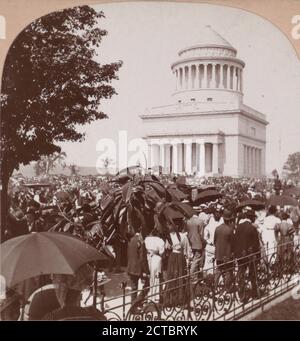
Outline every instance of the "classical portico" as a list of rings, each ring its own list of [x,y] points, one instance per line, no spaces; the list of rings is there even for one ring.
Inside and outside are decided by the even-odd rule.
[[[236,56],[238,51],[208,25],[198,34],[201,38],[197,44],[180,50],[178,54],[178,58],[171,66],[175,81],[172,104],[152,108],[146,113],[141,116],[145,129],[144,135],[149,147],[148,164],[152,167],[161,165],[164,173],[210,175],[251,176],[262,176],[265,172],[265,156],[266,128],[267,122],[263,114],[243,104],[243,71],[246,64]]]
[[[150,167],[161,165],[164,173],[170,173],[179,174],[183,173],[204,175],[208,173],[215,174],[220,174],[220,163],[219,161],[220,155],[219,151],[224,143],[224,138],[222,134],[215,133],[217,134],[210,136],[203,135],[195,136],[188,135],[179,137],[171,136],[152,137],[152,138],[148,140],[149,152],[148,158]]]

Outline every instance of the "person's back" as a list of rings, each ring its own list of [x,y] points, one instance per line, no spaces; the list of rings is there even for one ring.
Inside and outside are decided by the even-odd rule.
[[[135,234],[131,239],[128,244],[127,255],[128,261],[127,270],[128,274],[131,274],[137,276],[141,276],[143,272],[148,272],[147,269],[147,262],[145,245],[144,244],[142,238],[139,234]]]
[[[191,247],[191,249],[196,250],[200,250],[204,249],[205,245],[204,240],[204,232],[205,222],[203,221],[198,217],[194,215],[194,216],[189,219],[186,224],[188,235],[188,239],[190,243]]]
[[[233,238],[233,229],[228,225],[224,223],[222,224],[216,228],[214,239],[215,251],[215,259],[218,261],[226,261],[230,260],[232,254]]]
[[[255,253],[260,251],[260,246],[259,241],[258,232],[255,226],[249,221],[242,221],[237,227],[234,237],[234,253],[236,258],[239,258],[250,254]]]

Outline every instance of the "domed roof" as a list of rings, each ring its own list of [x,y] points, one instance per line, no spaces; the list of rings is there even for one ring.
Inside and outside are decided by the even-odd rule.
[[[195,43],[199,46],[223,46],[232,49],[234,49],[232,45],[218,33],[214,30],[210,27],[212,26],[206,25],[200,32],[200,39]]]

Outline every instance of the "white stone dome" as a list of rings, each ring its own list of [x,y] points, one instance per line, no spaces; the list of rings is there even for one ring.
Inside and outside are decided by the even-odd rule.
[[[201,101],[233,102],[240,103],[243,91],[242,84],[242,74],[245,63],[236,57],[237,51],[233,46],[210,26],[205,26],[199,33],[199,38],[197,44],[180,50],[178,54],[179,58],[170,66],[176,78],[176,83],[174,96],[178,102]]]

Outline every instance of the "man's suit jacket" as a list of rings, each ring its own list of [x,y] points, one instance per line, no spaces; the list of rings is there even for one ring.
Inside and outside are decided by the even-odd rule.
[[[238,225],[234,236],[234,251],[235,257],[239,258],[250,254],[255,253],[260,251],[260,247],[258,231],[254,225],[252,225],[250,221],[246,221]]]
[[[217,227],[215,231],[214,237],[215,253],[215,259],[218,261],[228,261],[231,259],[233,251],[233,228],[228,225],[224,223]]]
[[[203,222],[199,217],[195,216],[193,216],[187,221],[187,225],[188,237],[190,244],[192,250],[202,250],[205,248],[206,244],[204,238],[204,227],[205,227]]]
[[[128,245],[128,261],[127,270],[128,274],[136,276],[141,277],[143,273],[145,273],[149,274],[149,268],[147,260],[147,254],[145,246],[143,240],[141,236],[136,234],[131,239]]]

